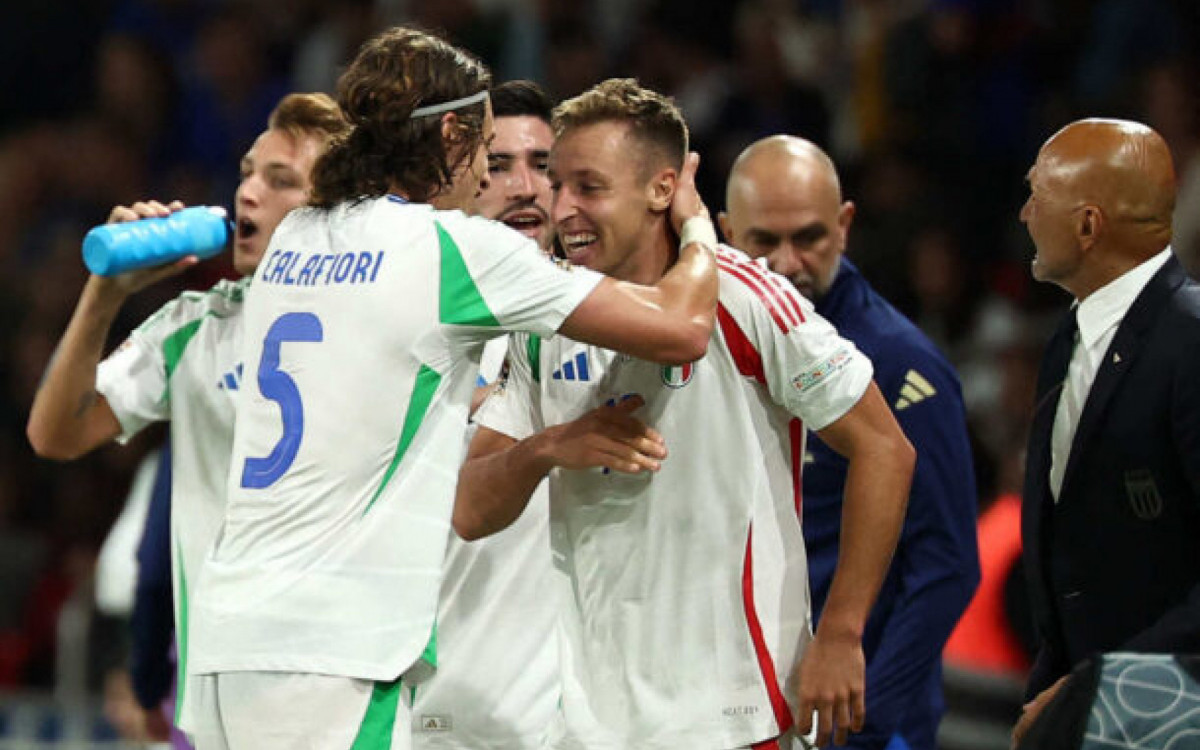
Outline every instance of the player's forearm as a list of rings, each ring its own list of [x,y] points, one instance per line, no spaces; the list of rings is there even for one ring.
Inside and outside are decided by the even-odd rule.
[[[684,364],[696,361],[705,355],[714,324],[718,290],[715,256],[707,245],[692,242],[681,249],[678,262],[653,286],[649,287],[623,282],[616,282],[616,287],[624,299],[611,309],[624,319],[624,324],[618,326],[612,345],[604,341],[594,342],[632,354],[642,359],[668,365]]]
[[[850,458],[845,489],[839,559],[817,634],[853,635],[860,638],[868,615],[888,569],[903,522],[915,459],[913,448],[898,431],[895,437],[875,442]]]
[[[470,541],[494,534],[508,527],[520,516],[537,486],[554,466],[553,460],[547,455],[546,448],[548,437],[544,432],[511,445],[508,449],[468,459],[460,469],[453,519],[454,530],[461,538]]]
[[[126,298],[96,277],[92,277],[86,285],[67,328],[49,365],[34,399],[27,427],[27,435],[35,451],[41,456],[63,460],[74,458],[92,448],[101,440],[95,428],[95,410],[99,397],[95,390],[96,372],[110,328]]]
[[[683,353],[679,364],[694,361],[705,353],[714,325],[719,288],[714,251],[716,246],[710,247],[707,243],[693,242],[682,247],[677,261],[658,283],[657,287],[663,298],[662,306],[665,312],[675,319],[674,324],[682,332],[686,332],[684,341],[692,350]]]

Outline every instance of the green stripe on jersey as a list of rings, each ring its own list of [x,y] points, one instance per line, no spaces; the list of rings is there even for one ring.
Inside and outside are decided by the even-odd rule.
[[[427,365],[422,364],[416,378],[405,416],[401,434],[396,451],[380,485],[364,510],[363,516],[367,514],[390,481],[425,417],[433,397],[440,383],[442,376]]]
[[[469,272],[459,247],[439,223],[435,222],[441,251],[441,268],[439,302],[439,319],[441,323],[494,327],[498,327],[499,323],[488,307]]]
[[[186,669],[188,654],[188,592],[186,574],[182,549],[176,540],[176,558],[178,565],[179,620],[176,624],[177,646],[177,670],[175,723],[178,724],[180,709],[183,705],[184,696],[186,687]]]
[[[436,668],[437,664],[437,652],[438,626],[435,616],[435,621],[431,630],[430,637],[420,657],[420,658],[431,666]]]
[[[350,750],[390,750],[391,743],[402,686],[401,679],[397,679],[389,683],[375,681],[365,714]]]
[[[203,319],[203,316],[184,325],[165,338],[162,344],[166,369],[166,379],[169,383],[172,374],[178,365],[187,346],[196,333]]]
[[[540,353],[542,341],[538,335],[534,334],[530,334],[527,340],[527,352],[533,378],[534,382],[540,383]]]

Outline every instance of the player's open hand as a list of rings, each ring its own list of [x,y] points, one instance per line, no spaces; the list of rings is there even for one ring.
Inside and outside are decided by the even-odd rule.
[[[835,744],[842,745],[847,741],[848,731],[861,732],[865,719],[865,657],[859,639],[851,636],[831,636],[819,632],[805,649],[799,668],[799,712],[798,731],[805,736],[812,731],[813,713],[817,713],[817,746],[824,746],[833,738]]]
[[[177,275],[198,262],[197,256],[188,256],[177,261],[155,267],[130,271],[109,277],[93,277],[106,293],[114,295],[128,296],[164,279]],[[179,200],[166,204],[156,201],[150,200],[136,202],[130,206],[117,205],[111,210],[106,223],[119,223],[149,218],[162,218],[182,209],[186,206]]]
[[[709,212],[696,188],[695,177],[701,157],[695,152],[688,152],[683,167],[678,177],[670,208],[671,222],[677,236],[686,220],[699,216],[710,218]]]
[[[662,436],[655,430],[634,417],[632,413],[644,405],[644,399],[637,395],[630,395],[613,405],[600,406],[571,422],[550,428],[546,431],[555,466],[568,469],[604,468],[630,474],[658,470],[667,452]]]

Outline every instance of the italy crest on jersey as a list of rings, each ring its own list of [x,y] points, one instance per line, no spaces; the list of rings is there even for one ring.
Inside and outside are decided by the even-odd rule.
[[[684,387],[693,378],[695,363],[688,363],[681,366],[676,366],[662,367],[661,372],[662,382],[668,387],[676,389]]]

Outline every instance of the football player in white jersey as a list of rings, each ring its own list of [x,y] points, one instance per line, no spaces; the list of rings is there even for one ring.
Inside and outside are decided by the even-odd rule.
[[[415,750],[534,750],[541,748],[559,699],[556,624],[558,604],[551,592],[555,583],[550,557],[548,496],[544,482],[519,519],[504,531],[469,544],[452,535],[447,552],[437,620],[439,654],[436,674],[416,690],[413,703]],[[495,136],[488,148],[488,173],[476,206],[481,215],[504,222],[535,241],[548,254],[553,235],[549,219],[550,187],[546,169],[553,138],[550,122],[552,103],[535,83],[512,80],[491,88]],[[506,336],[487,341],[481,361],[481,380],[493,384],[504,361]]]
[[[869,608],[887,569],[904,511],[915,456],[871,379],[871,364],[835,332],[787,282],[733,249],[720,249],[719,322],[706,356],[691,364],[667,368],[558,337],[516,336],[510,344],[508,380],[476,412],[479,428],[460,474],[454,527],[468,539],[502,528],[523,508],[531,489],[549,473],[554,561],[570,579],[571,598],[562,615],[563,701],[550,741],[555,748],[692,748],[714,750],[797,746],[818,712],[818,742],[843,738],[863,721],[864,666],[860,637]],[[667,214],[687,146],[686,126],[674,104],[628,80],[610,80],[559,106],[554,121],[557,140],[551,155],[552,219],[569,260],[624,280],[652,283],[677,259]],[[799,522],[799,477],[804,435],[802,421],[850,459],[843,552],[825,616],[810,643],[806,564]]]
[[[221,281],[205,293],[185,292],[149,318],[105,361],[99,361],[114,318],[129,295],[195,264],[194,256],[166,266],[105,277],[90,276],[34,402],[28,424],[29,439],[39,455],[62,460],[74,459],[113,439],[123,443],[152,422],[170,420],[172,433],[172,573],[178,653],[181,673],[186,662],[188,591],[221,522],[233,432],[233,398],[241,382],[240,340],[243,295],[274,230],[288,212],[307,201],[312,167],[331,139],[348,128],[333,100],[325,94],[291,94],[282,99],[269,118],[268,126],[241,161],[241,179],[235,198],[234,268],[246,277],[236,282]],[[113,208],[109,222],[168,215],[183,204],[149,201]],[[146,709],[148,733],[161,739],[167,730],[157,709]]]
[[[315,165],[311,206],[292,212],[276,230],[247,297],[242,347],[246,385],[238,400],[224,527],[205,563],[193,605],[188,689],[181,722],[196,735],[198,748],[411,747],[411,692],[436,662],[436,609],[469,408],[483,342],[509,331],[562,332],[667,364],[686,362],[704,355],[714,323],[717,286],[714,227],[691,182],[697,161],[694,157],[670,213],[680,233],[680,262],[655,285],[646,287],[556,266],[527,238],[502,224],[462,213],[474,210],[493,129],[486,68],[467,53],[427,33],[398,26],[366,42],[338,82],[338,103],[353,127]]]

